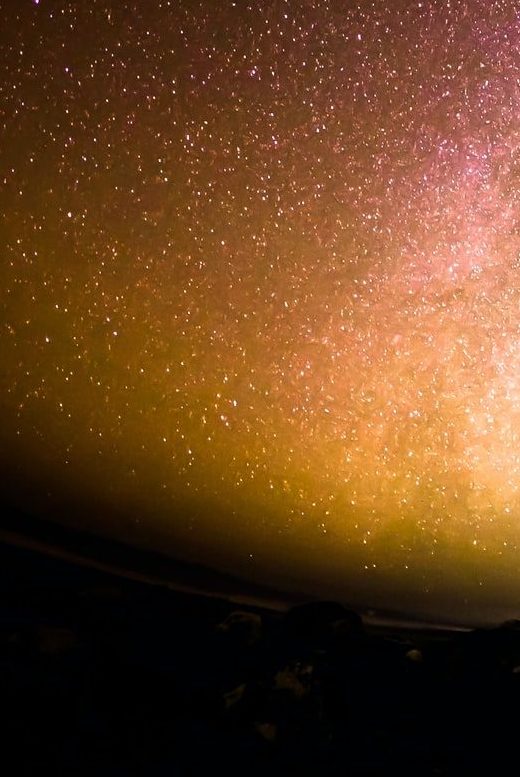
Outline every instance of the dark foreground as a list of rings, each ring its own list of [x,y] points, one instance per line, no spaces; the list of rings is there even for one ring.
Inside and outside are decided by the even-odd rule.
[[[366,629],[356,615],[334,604],[299,606],[285,614],[245,607],[239,614],[228,601],[171,592],[163,588],[130,581],[0,544],[1,582],[0,647],[3,760],[15,774],[92,775],[205,775],[219,770],[225,774],[466,775],[498,773],[509,756],[515,768],[520,716],[520,630],[513,624],[487,631],[452,633]]]

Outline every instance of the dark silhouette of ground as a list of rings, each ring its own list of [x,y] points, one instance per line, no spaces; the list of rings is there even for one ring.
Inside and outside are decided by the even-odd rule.
[[[15,774],[92,775],[204,775],[215,772],[245,775],[335,774],[356,775],[467,775],[495,773],[508,756],[515,759],[520,695],[520,627],[516,621],[495,629],[461,632],[368,627],[357,614],[334,602],[301,604],[284,613],[252,606],[239,608],[224,599],[183,593],[87,568],[4,542],[0,544],[0,648],[3,763],[14,757]]]

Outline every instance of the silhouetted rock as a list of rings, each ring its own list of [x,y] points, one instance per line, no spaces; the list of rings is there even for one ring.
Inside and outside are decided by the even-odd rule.
[[[412,648],[406,652],[405,655],[408,660],[414,663],[422,663],[423,659],[423,655],[421,651],[415,648]]]
[[[504,630],[516,632],[520,633],[520,619],[511,619],[502,623],[498,628]]]
[[[307,695],[310,691],[314,668],[312,664],[295,661],[276,673],[274,680],[274,689],[287,691],[296,698],[300,699]]]
[[[332,601],[315,601],[292,607],[287,613],[284,623],[286,633],[300,639],[314,641],[327,641],[336,636],[345,636],[361,632],[363,628],[362,619],[357,613],[347,610],[342,604]]]
[[[455,777],[499,772],[498,757],[515,755],[517,720],[515,711],[520,700],[520,633],[517,622],[466,633],[364,627],[359,616],[334,602],[316,602],[292,608],[286,615],[244,606],[241,610],[226,600],[172,592],[133,582],[110,583],[103,574],[93,571],[69,578],[60,571],[58,591],[51,576],[42,587],[40,571],[28,570],[28,581],[23,580],[23,565],[17,562],[17,582],[1,608],[0,641],[5,740],[13,745],[21,773],[34,774],[42,770],[85,777],[100,774],[204,774],[217,770],[229,775],[346,774],[362,777],[392,774]]]
[[[476,629],[462,636],[458,642],[456,654],[460,672],[478,671],[481,675],[485,676],[499,672],[511,672],[515,666],[520,665],[520,630],[514,625],[507,623],[496,628],[482,629]]]
[[[259,641],[262,633],[262,620],[259,614],[243,611],[233,611],[222,622],[217,625],[217,632],[225,636],[236,644],[246,647],[250,647]]]

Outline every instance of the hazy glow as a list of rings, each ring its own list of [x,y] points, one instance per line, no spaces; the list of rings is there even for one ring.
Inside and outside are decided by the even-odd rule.
[[[520,294],[519,273],[520,19],[515,2],[242,2],[137,2],[126,4],[41,1],[2,10],[2,235],[2,441],[7,467],[33,483],[32,503],[75,507],[70,520],[274,583],[451,615],[514,607],[520,584],[516,561],[520,536]]]

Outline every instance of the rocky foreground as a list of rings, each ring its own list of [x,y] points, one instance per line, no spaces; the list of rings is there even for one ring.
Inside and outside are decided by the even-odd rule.
[[[126,580],[3,546],[0,618],[0,654],[3,763],[14,757],[13,774],[120,775],[204,775],[217,770],[227,774],[460,775],[498,773],[508,757],[515,759],[520,719],[520,629],[514,621],[495,629],[460,632],[373,628],[338,603],[309,603],[281,613],[250,607],[240,609],[225,600],[185,594]]]

